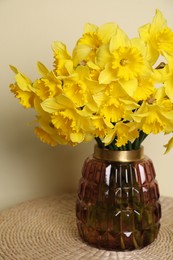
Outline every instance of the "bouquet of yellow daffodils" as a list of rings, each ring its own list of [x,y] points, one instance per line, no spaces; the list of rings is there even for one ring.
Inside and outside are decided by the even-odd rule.
[[[100,147],[104,147],[113,150],[124,150],[139,149],[142,142],[149,134],[157,134],[161,132],[168,134],[173,132],[173,31],[167,26],[167,22],[160,11],[157,9],[152,22],[142,26],[138,30],[138,37],[130,39],[124,31],[115,23],[108,23],[98,26],[88,23],[85,26],[83,35],[78,40],[71,55],[63,42],[53,42],[52,47],[54,56],[53,69],[49,70],[42,63],[38,62],[38,69],[41,75],[38,79],[32,81],[13,66],[10,67],[15,73],[15,83],[10,85],[10,89],[20,101],[25,108],[34,108],[37,114],[36,119],[38,125],[35,128],[35,133],[42,141],[54,146],[58,144],[63,144],[76,145],[82,142],[86,142],[95,139]],[[173,145],[173,139],[172,137],[166,146],[166,153]]]

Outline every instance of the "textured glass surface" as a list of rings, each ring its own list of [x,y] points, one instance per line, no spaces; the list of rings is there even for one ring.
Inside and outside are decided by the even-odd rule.
[[[161,207],[159,201],[159,191],[157,182],[155,179],[155,172],[152,161],[147,156],[143,159],[135,162],[126,163],[114,162],[112,163],[93,158],[87,158],[84,164],[82,172],[82,177],[80,180],[76,208],[77,224],[80,235],[84,241],[96,247],[101,248],[119,250],[131,250],[141,248],[153,242],[157,236],[160,226],[159,221],[161,217]]]

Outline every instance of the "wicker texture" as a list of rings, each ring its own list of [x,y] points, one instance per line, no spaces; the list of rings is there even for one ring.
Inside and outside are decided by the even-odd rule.
[[[113,260],[119,259],[128,260],[142,259],[156,260],[160,259],[169,260],[173,260],[173,220],[172,216],[173,208],[173,198],[161,197],[162,209],[162,219],[160,232],[157,239],[150,245],[142,249],[129,252],[119,252],[100,250],[89,246],[82,242],[79,237],[76,225],[75,210],[75,195],[64,195],[34,200],[20,204],[10,209],[4,210],[0,215],[0,260],[63,260],[108,260],[106,259]]]

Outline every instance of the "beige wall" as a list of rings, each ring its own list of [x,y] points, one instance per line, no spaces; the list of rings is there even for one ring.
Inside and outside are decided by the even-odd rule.
[[[34,120],[33,112],[22,108],[17,101],[9,91],[9,83],[13,82],[13,74],[9,68],[9,64],[15,65],[28,76],[33,79],[38,76],[36,68],[36,61],[41,61],[51,68],[52,60],[51,43],[56,40],[60,40],[66,43],[69,49],[71,50],[76,40],[81,34],[83,29],[83,25],[87,22],[95,23],[99,25],[106,22],[113,21],[117,23],[128,33],[130,37],[135,36],[137,27],[152,20],[156,8],[160,9],[168,20],[168,24],[173,28],[173,0],[109,0],[105,1],[99,0],[75,0],[71,1],[63,0],[0,0],[0,101],[0,202],[0,209],[10,206],[21,201],[35,197],[49,194],[55,192],[62,192],[75,191],[80,174],[80,170],[84,159],[89,153],[92,153],[93,143],[79,145],[77,148],[61,147],[52,148],[42,143],[34,136],[32,125],[27,123]],[[150,136],[145,143],[145,151],[152,158],[155,165],[161,193],[162,195],[173,196],[173,151],[164,157],[163,144],[167,141],[166,137],[161,135],[157,136]]]

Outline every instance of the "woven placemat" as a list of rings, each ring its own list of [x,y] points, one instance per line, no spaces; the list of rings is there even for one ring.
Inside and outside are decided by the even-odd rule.
[[[100,250],[89,246],[82,242],[78,235],[75,217],[75,195],[65,195],[38,199],[20,204],[10,209],[4,210],[0,215],[0,260],[82,260],[114,260],[118,259],[129,260],[143,259],[152,260],[173,260],[173,198],[161,197],[162,208],[162,223],[160,232],[158,237],[154,243],[141,250],[136,250],[128,252],[119,252]]]

